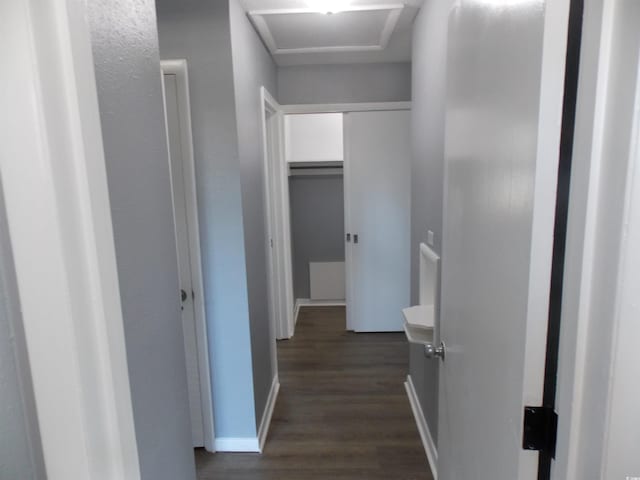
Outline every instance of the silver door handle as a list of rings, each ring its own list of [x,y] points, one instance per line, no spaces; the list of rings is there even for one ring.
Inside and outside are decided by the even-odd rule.
[[[430,359],[439,358],[443,361],[445,360],[445,355],[446,347],[444,343],[445,342],[441,342],[439,346],[436,347],[433,343],[425,344],[424,349],[425,357]]]

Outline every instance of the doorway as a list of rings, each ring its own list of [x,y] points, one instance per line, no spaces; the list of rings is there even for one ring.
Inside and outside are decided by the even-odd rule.
[[[165,60],[161,62],[171,177],[171,183],[179,277],[181,308],[181,316],[184,338],[190,415],[192,430],[192,442],[194,447],[204,447],[210,451],[214,451],[214,435],[213,414],[207,334],[201,265],[195,171],[190,114],[190,104],[188,84],[188,68],[186,60]]]
[[[402,309],[409,305],[409,182],[410,176],[409,131],[409,102],[315,105],[278,105],[263,87],[263,129],[268,213],[266,221],[269,225],[271,296],[273,300],[277,339],[291,338],[301,307],[347,305],[347,329],[360,332],[402,331]],[[296,183],[309,183],[319,179],[328,186],[330,195],[343,197],[337,217],[344,218],[344,224],[330,230],[341,231],[337,248],[323,248],[305,256],[296,231],[305,230],[304,241],[319,243],[309,232],[317,219],[317,223],[328,220],[323,217],[335,210],[335,198],[330,199],[332,207],[328,208],[327,194],[304,212],[304,228],[297,228],[292,222],[300,220],[300,200],[296,194]],[[271,126],[279,131],[274,135]]]

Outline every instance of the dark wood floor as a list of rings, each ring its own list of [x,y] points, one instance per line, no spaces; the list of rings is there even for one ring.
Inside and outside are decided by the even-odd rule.
[[[279,373],[281,386],[264,452],[260,454],[208,453],[200,449],[196,453],[198,478],[202,480],[316,480],[325,479],[346,480],[350,479],[385,480],[433,480],[403,385],[407,374],[408,349],[403,333],[356,334],[345,331],[345,313],[343,307],[302,308],[293,340],[278,342]]]

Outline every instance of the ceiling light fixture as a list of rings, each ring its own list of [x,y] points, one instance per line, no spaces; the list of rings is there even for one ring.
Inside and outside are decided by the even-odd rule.
[[[309,7],[312,11],[324,14],[330,14],[337,13],[341,12],[345,10],[349,7],[350,1],[348,0],[307,0]]]

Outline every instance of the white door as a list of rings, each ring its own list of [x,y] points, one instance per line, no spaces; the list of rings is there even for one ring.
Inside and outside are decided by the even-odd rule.
[[[409,305],[410,298],[410,238],[410,111],[371,111],[345,113],[345,138],[346,148],[345,171],[345,230],[350,237],[346,244],[347,294],[347,327],[357,332],[401,331],[403,326],[401,310]]]
[[[192,262],[190,249],[189,232],[184,171],[183,167],[184,163],[180,115],[180,108],[176,75],[172,74],[164,74],[165,99],[172,182],[173,203],[179,273],[180,277],[180,289],[182,312],[182,323],[183,327],[192,433],[193,447],[204,447],[203,415],[200,376],[198,361],[198,346],[194,298],[193,278],[191,266]]]
[[[438,480],[532,480],[536,478],[538,453],[522,450],[523,406],[541,404],[543,383],[555,199],[567,29],[568,2],[494,0],[490,1],[460,0],[455,3],[449,20],[445,157],[445,206],[444,211],[440,337],[446,344],[446,356],[440,367],[438,458]]]

